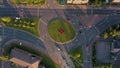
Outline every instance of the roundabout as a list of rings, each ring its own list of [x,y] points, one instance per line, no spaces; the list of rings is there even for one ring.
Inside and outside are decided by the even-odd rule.
[[[50,38],[56,42],[63,43],[70,41],[73,39],[74,39],[75,35],[76,37],[76,32],[73,26],[69,23],[64,20],[55,19],[51,21],[49,25],[48,23],[48,31]]]

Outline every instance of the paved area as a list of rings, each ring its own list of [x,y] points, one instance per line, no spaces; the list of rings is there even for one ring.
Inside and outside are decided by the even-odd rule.
[[[106,41],[106,43],[103,39],[103,41],[98,41],[97,44],[96,48],[97,52],[96,50],[96,55],[97,61],[99,61],[105,63],[109,63],[110,61],[110,43]]]
[[[33,44],[32,47],[42,51],[43,52],[46,52],[46,49],[43,43],[41,42],[43,41],[41,41],[36,37],[31,34],[17,30],[9,28],[1,27],[0,30],[0,36],[2,36],[2,42],[1,40],[2,45],[1,43],[0,47],[4,47],[4,44],[7,44],[5,43],[13,39],[17,39],[23,41],[29,42],[29,43]],[[45,53],[45,54],[46,54],[47,53]]]
[[[77,17],[81,19],[80,20],[88,27],[86,28],[91,28],[92,26],[93,25],[106,17],[108,16],[106,15],[99,15],[95,14],[97,15],[85,15],[79,16]]]
[[[59,45],[57,44],[51,40],[48,34],[47,30],[47,26],[44,21],[42,21],[39,26],[40,26],[40,30],[41,28],[40,33],[41,39],[43,40],[44,44],[46,47],[49,55],[56,63],[60,64],[61,68],[68,68],[68,67],[68,66],[67,64],[66,66],[66,61],[67,59],[65,55],[67,54],[63,54],[67,52],[64,51],[60,52],[62,51],[57,49],[59,48],[56,48],[56,45]],[[72,63],[70,66],[72,67],[70,67],[69,68],[73,68]],[[62,58],[65,57],[65,59]],[[69,57],[68,56],[68,58],[69,58]]]
[[[29,42],[36,45],[37,46],[32,46],[34,47],[44,51],[47,51],[52,59],[54,60],[61,65],[62,68],[71,68],[69,67],[74,68],[72,64],[69,59],[70,58],[65,58],[68,57],[66,50],[69,50],[76,47],[73,47],[78,44],[83,46],[84,58],[84,68],[92,68],[91,54],[92,48],[92,43],[96,40],[96,36],[98,35],[111,25],[120,23],[120,18],[119,13],[120,15],[120,10],[116,9],[107,8],[88,8],[80,9],[82,8],[77,9],[75,9],[79,7],[77,7],[75,8],[70,6],[60,9],[52,9],[54,8],[58,8],[58,7],[54,1],[47,0],[48,6],[44,8],[27,8],[19,6],[14,6],[17,8],[13,8],[7,1],[8,0],[3,0],[5,7],[0,8],[0,16],[7,16],[14,17],[22,15],[21,17],[41,17],[42,20],[41,21],[40,30],[42,41],[41,41],[34,36],[31,35],[24,32],[19,31],[15,30],[11,31],[11,29],[5,28],[0,28],[0,35],[2,35],[4,40],[6,40],[2,42],[4,43],[14,38],[20,39],[20,40]],[[103,16],[104,19],[103,19],[99,22],[96,24],[94,24],[93,20],[89,19],[91,17],[87,17],[89,20],[87,21],[90,21],[88,25],[86,21],[86,23],[89,27],[89,25],[94,25],[89,29],[87,31],[85,25],[81,30],[79,27],[79,19],[74,19],[77,17],[69,17],[72,18],[72,22],[71,24],[75,27],[78,32],[77,38],[72,42],[68,44],[64,44],[66,45],[70,45],[65,47],[66,49],[64,49],[64,46],[61,46],[62,50],[58,51],[58,50],[55,43],[54,42],[50,40],[49,35],[47,33],[47,25],[52,18],[57,17],[61,17],[65,19],[66,18],[65,14],[69,14],[69,16],[79,16],[86,15],[90,15],[97,20],[95,21],[98,21],[100,16],[92,16],[93,15],[107,15],[110,17],[105,17]],[[80,29],[82,32],[83,33],[79,33]],[[70,66],[68,67],[68,64],[72,66]],[[51,7],[53,8],[48,8]],[[41,42],[43,41],[44,43]],[[60,6],[59,8],[61,8]],[[115,15],[117,16],[114,16]],[[116,23],[113,23],[114,22]],[[44,45],[46,46],[43,46]],[[58,60],[59,59],[61,60]]]

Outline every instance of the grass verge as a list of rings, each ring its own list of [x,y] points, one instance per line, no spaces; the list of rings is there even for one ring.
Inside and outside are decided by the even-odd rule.
[[[4,17],[0,18],[2,22],[3,26],[10,27],[22,30],[29,32],[37,36],[39,36],[38,29],[39,20],[41,19],[37,18],[26,18],[18,19],[7,17]]]
[[[81,46],[77,48],[76,49],[69,52],[70,56],[71,54],[71,59],[73,62],[75,66],[75,68],[82,68],[82,66],[81,66],[83,63],[83,55]]]
[[[38,6],[45,5],[46,0],[10,0],[11,3],[16,4],[29,5],[33,5]]]
[[[50,36],[54,41],[59,42],[64,42],[72,40],[75,36],[76,34],[75,29],[74,29],[72,25],[71,27],[71,24],[63,20],[60,20],[56,19],[52,21],[51,21],[49,25],[48,26],[48,32]]]

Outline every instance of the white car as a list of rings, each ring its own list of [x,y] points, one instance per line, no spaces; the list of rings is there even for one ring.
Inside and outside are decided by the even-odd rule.
[[[60,50],[60,48],[56,47],[59,52]]]
[[[17,20],[21,19],[19,18],[21,17],[16,17]]]

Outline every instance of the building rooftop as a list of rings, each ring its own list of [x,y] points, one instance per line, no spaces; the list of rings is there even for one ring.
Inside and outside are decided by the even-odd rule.
[[[115,3],[116,1],[116,3],[119,2],[120,2],[120,0],[113,0],[111,1]]]
[[[30,68],[38,68],[38,66],[40,62],[40,58],[38,56],[32,55],[32,54],[17,48],[13,48],[15,49],[12,49],[10,56],[10,61],[15,63],[24,67],[28,67],[27,66]]]
[[[89,0],[67,0],[67,4],[85,4],[89,2]]]

